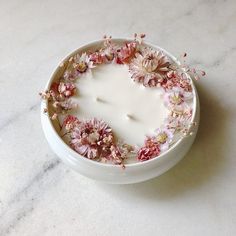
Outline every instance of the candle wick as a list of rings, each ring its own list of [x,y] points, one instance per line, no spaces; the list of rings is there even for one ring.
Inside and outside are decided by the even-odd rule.
[[[102,102],[102,99],[98,97],[95,97],[95,101],[100,102]]]
[[[132,115],[128,114],[126,114],[126,118],[129,119],[134,119],[134,117]]]
[[[95,97],[95,101],[98,102],[102,103],[106,103],[107,102],[99,97]]]

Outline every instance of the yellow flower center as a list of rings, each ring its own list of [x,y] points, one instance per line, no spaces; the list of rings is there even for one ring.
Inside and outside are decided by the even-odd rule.
[[[76,69],[80,72],[82,73],[86,71],[88,66],[87,67],[87,63],[83,61],[80,62],[76,65]]]
[[[166,133],[165,132],[158,134],[158,135],[156,139],[158,140],[156,141],[162,144],[165,143],[168,137]]]
[[[176,104],[177,105],[182,103],[182,99],[180,95],[178,93],[176,96],[176,94],[170,97],[170,99],[172,104]]]

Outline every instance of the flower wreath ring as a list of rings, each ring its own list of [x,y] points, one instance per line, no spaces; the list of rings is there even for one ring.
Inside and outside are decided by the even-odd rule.
[[[188,135],[192,135],[192,129],[195,124],[192,120],[193,114],[192,107],[188,104],[193,101],[193,85],[190,76],[197,80],[206,73],[203,71],[197,70],[186,65],[185,61],[186,53],[181,56],[178,60],[169,54],[164,50],[155,46],[148,46],[143,43],[144,34],[139,35],[135,35],[134,39],[122,44],[117,44],[109,37],[104,37],[103,45],[98,49],[92,52],[88,51],[82,54],[76,53],[61,64],[60,67],[64,72],[57,82],[52,83],[49,90],[39,93],[43,100],[47,100],[51,111],[45,108],[44,112],[49,114],[50,118],[58,123],[61,129],[62,137],[67,137],[70,146],[79,154],[89,159],[93,160],[118,164],[124,167],[125,160],[130,156],[134,156],[139,161],[146,161],[158,156],[181,138]],[[168,108],[169,113],[162,127],[156,130],[155,135],[145,137],[143,146],[139,147],[135,147],[120,141],[116,141],[111,127],[103,121],[95,118],[83,121],[69,113],[78,105],[72,102],[71,97],[76,94],[76,88],[75,81],[93,68],[102,64],[108,64],[110,63],[125,64],[129,66],[129,71],[133,80],[138,83],[142,83],[146,87],[157,87],[163,91],[164,105]]]

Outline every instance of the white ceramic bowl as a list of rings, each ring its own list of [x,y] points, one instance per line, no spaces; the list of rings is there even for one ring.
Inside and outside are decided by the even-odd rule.
[[[125,184],[141,182],[161,175],[179,162],[189,150],[195,138],[198,128],[200,116],[200,108],[199,101],[196,89],[192,81],[193,89],[193,110],[192,121],[198,123],[194,128],[194,134],[181,139],[177,142],[169,149],[156,158],[143,162],[131,164],[127,164],[125,169],[123,169],[119,166],[110,164],[105,164],[90,160],[80,155],[68,146],[61,138],[56,131],[50,118],[43,113],[44,108],[47,108],[48,104],[43,101],[41,104],[41,117],[42,127],[48,142],[54,152],[58,155],[60,159],[71,167],[76,171],[81,174],[95,180],[113,184]],[[93,50],[97,48],[102,44],[102,40],[93,42],[81,47],[66,57],[63,61],[67,60],[76,53],[80,53],[88,50],[89,49]],[[61,76],[63,72],[61,67],[58,66],[48,82],[45,89],[46,90],[50,88],[52,82]],[[179,64],[175,57],[160,47],[145,42],[145,44],[152,47],[163,51],[178,64]],[[112,39],[117,43],[121,43],[130,39]]]

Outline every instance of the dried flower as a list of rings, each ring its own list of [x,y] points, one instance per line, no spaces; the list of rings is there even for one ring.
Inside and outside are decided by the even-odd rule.
[[[81,56],[78,54],[77,53],[74,57],[74,61],[73,65],[74,69],[79,73],[77,74],[82,74],[86,72],[89,68],[90,69],[94,67],[93,64],[94,63],[90,60],[89,56],[85,53],[84,52]]]
[[[172,130],[173,134],[175,132],[182,132],[184,130],[188,129],[190,122],[190,120],[191,116],[179,115],[181,116],[174,116],[176,117],[170,116],[169,116],[165,119],[165,123],[164,121],[166,127],[170,130]]]
[[[170,61],[169,58],[160,51],[154,51],[153,49],[149,48],[144,48],[140,53],[136,53],[134,58],[129,65],[129,70],[133,79],[138,82],[143,83],[144,86],[148,86],[153,87],[159,85],[163,82],[166,77],[166,75],[169,70],[168,66],[170,65]]]
[[[102,64],[106,61],[105,60],[104,56],[102,56],[100,51],[96,52],[94,52],[89,55],[90,62],[91,60],[95,66],[96,65]]]
[[[69,62],[69,65],[65,71],[63,75],[63,78],[67,81],[74,81],[78,78],[79,74],[75,68],[74,69],[71,62]]]
[[[69,97],[73,96],[75,94],[76,88],[75,84],[74,84],[70,82],[60,82],[58,86],[58,92],[68,98]]]
[[[109,159],[110,157],[114,164],[116,164],[121,165],[123,162],[125,158],[127,158],[126,152],[125,152],[120,148],[116,145],[112,145],[110,149],[111,153],[110,152],[110,156],[108,156]]]
[[[94,67],[93,63],[90,59],[88,55],[85,53],[84,53],[81,55],[77,54],[72,57],[68,60],[68,63],[65,71],[63,75],[64,80],[69,81],[67,80],[72,81],[76,80],[79,76],[90,70],[90,69]]]
[[[191,123],[192,113],[192,109],[188,104],[188,100],[192,98],[192,84],[188,74],[197,80],[202,76],[205,76],[205,72],[191,67],[185,64],[186,52],[182,56],[183,62],[179,65],[172,62],[170,58],[161,51],[146,47],[142,44],[145,34],[135,35],[134,40],[126,43],[122,45],[113,43],[111,37],[104,36],[104,43],[102,47],[94,52],[89,52],[72,56],[69,60],[60,65],[61,69],[65,70],[63,76],[56,82],[52,83],[50,90],[39,93],[42,99],[47,100],[50,107],[51,120],[58,120],[59,125],[65,132],[63,136],[68,135],[71,147],[80,154],[87,158],[94,160],[109,162],[123,166],[126,158],[135,155],[139,161],[145,161],[153,158],[159,155],[163,151],[167,150],[174,139],[172,135],[178,132],[178,134],[189,135],[193,134],[192,128],[195,123]],[[161,86],[164,91],[164,103],[171,110],[162,129],[156,129],[156,134],[151,137],[146,137],[145,141],[143,146],[137,150],[125,143],[121,143],[120,140],[116,140],[110,127],[103,121],[95,118],[90,120],[82,121],[71,115],[67,115],[61,126],[60,122],[65,114],[78,106],[70,99],[76,93],[76,87],[74,81],[88,71],[98,65],[114,62],[121,64],[128,64],[132,79],[148,87]],[[44,113],[48,113],[48,109],[44,108]],[[132,119],[132,115],[127,114],[128,118]],[[102,100],[97,97],[97,101]]]
[[[192,92],[192,86],[190,81],[186,74],[181,71],[170,70],[167,74],[167,78],[162,82],[161,86],[165,89],[171,90],[172,89],[176,87],[181,88],[185,91],[188,92]]]
[[[137,43],[135,41],[131,41],[133,42],[126,43],[124,46],[117,50],[117,54],[116,61],[118,64],[126,64],[130,62],[134,57],[136,52],[137,47]]]
[[[164,128],[160,129],[157,129],[156,132],[155,138],[157,142],[159,145],[161,151],[164,151],[168,149],[169,147],[169,145],[172,141],[173,137],[173,133],[170,129]]]
[[[137,153],[137,159],[140,161],[146,161],[158,156],[160,153],[160,148],[159,144],[155,138],[153,137],[147,137],[145,141],[144,146],[139,149]]]
[[[89,56],[90,60],[91,61],[92,61],[94,65],[100,65],[98,64],[108,63],[112,61],[114,59],[116,51],[116,46],[111,43],[110,44],[106,43],[103,44],[105,44],[105,48],[100,49],[100,50],[90,54]]]
[[[72,131],[77,125],[79,125],[80,122],[77,117],[70,115],[68,115],[63,121],[63,122],[62,126],[66,128],[64,129],[68,132]]]
[[[164,104],[171,110],[181,110],[186,109],[184,108],[189,105],[186,104],[186,101],[190,100],[192,97],[192,93],[188,92],[185,92],[184,89],[177,87],[175,87],[171,89],[173,90],[166,90],[164,94]]]
[[[74,149],[80,154],[90,159],[96,159],[102,156],[106,156],[109,154],[110,150],[109,150],[113,143],[113,136],[111,128],[103,121],[95,118],[94,119],[88,120],[84,122],[80,122],[72,131],[71,136],[71,144]]]
[[[173,106],[171,109],[171,116],[173,117],[182,116],[191,117],[192,115],[192,108],[190,107],[189,106],[187,103],[184,103],[178,106]]]

